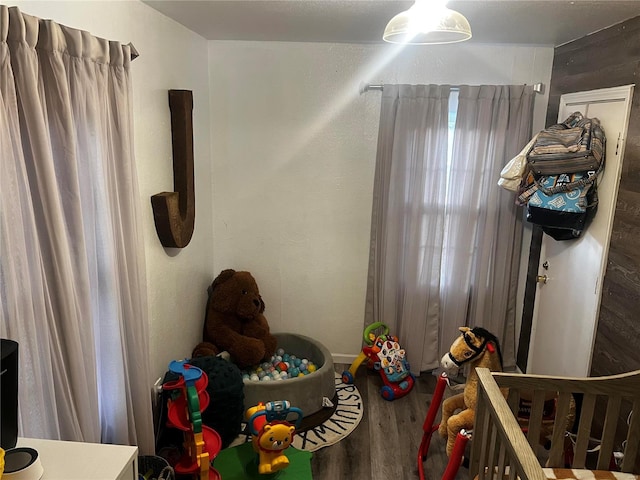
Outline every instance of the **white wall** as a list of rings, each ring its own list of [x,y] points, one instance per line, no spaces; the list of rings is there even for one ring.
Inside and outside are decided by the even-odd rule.
[[[359,96],[360,83],[516,84],[544,82],[548,90],[554,50],[550,47],[449,45],[400,49],[394,46],[260,42],[209,42],[211,100],[213,179],[213,237],[215,274],[226,267],[253,272],[266,304],[265,314],[273,331],[286,331],[311,336],[325,344],[338,360],[357,354],[361,346],[368,259],[372,190],[378,126],[380,92],[371,91]],[[534,131],[544,127],[547,94],[537,96]]]
[[[366,281],[373,176],[379,111],[379,91],[358,95],[359,83],[543,83],[549,84],[553,50],[545,47],[473,46],[464,44],[434,47],[410,47],[395,57],[393,46],[240,42],[208,42],[138,1],[74,2],[13,0],[23,12],[85,30],[102,37],[133,43],[141,55],[133,64],[135,146],[144,218],[150,322],[151,367],[154,375],[161,375],[171,359],[186,357],[200,339],[208,283],[223,268],[249,269],[256,277],[267,306],[266,315],[274,331],[288,331],[312,336],[325,344],[335,355],[355,355],[360,351]],[[155,232],[149,196],[173,189],[171,146],[167,89],[193,89],[196,202],[196,226],[192,241],[185,249],[163,249]],[[543,128],[547,95],[537,98],[536,129]]]
[[[157,376],[165,373],[169,360],[187,357],[201,337],[207,286],[212,278],[213,253],[211,203],[211,184],[209,92],[207,61],[207,41],[138,1],[94,1],[72,2],[48,1],[12,1],[6,5],[16,5],[25,13],[44,18],[49,18],[68,26],[89,31],[96,36],[133,44],[141,55],[132,64],[134,107],[135,147],[143,215],[146,252],[150,328],[151,370]],[[161,245],[156,234],[150,200],[151,195],[173,189],[170,119],[167,95],[168,89],[187,89],[193,91],[194,103],[193,121],[194,131],[196,222],[193,238],[187,248],[166,250]]]

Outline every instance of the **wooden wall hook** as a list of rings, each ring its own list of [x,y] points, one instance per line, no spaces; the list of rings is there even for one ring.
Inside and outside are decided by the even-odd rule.
[[[155,225],[158,236],[163,246],[183,248],[190,242],[193,234],[195,219],[194,166],[193,139],[193,122],[192,118],[193,104],[193,96],[191,90],[169,90],[168,95],[171,114],[171,121],[174,185],[174,191],[155,194],[151,198]]]

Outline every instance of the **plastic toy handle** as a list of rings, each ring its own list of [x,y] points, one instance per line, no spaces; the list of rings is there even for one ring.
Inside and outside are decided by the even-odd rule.
[[[265,407],[267,423],[276,420],[287,421],[287,418],[290,413],[294,413],[298,415],[295,425],[297,429],[301,422],[303,416],[302,412],[299,408],[290,406],[290,402],[285,400],[280,401],[276,401],[268,402]]]
[[[283,400],[273,401],[269,402],[265,405],[265,409],[267,413],[267,420],[269,421],[275,418],[281,419],[283,412],[285,416],[290,408],[290,402]]]
[[[298,415],[298,416],[295,422],[295,428],[298,429],[302,420],[303,416],[303,413],[299,408],[295,407],[291,407],[289,410],[290,413],[294,413]]]
[[[369,337],[369,336],[372,331],[382,327],[384,328],[383,335],[389,335],[389,329],[387,325],[381,322],[375,322],[365,328],[363,335],[365,343],[370,346],[374,343]]]
[[[255,419],[261,416],[266,416],[266,421],[270,423],[273,419],[286,421],[287,416],[291,413],[297,414],[297,418],[295,422],[295,429],[299,428],[303,415],[302,411],[296,407],[289,407],[289,401],[276,401],[274,402],[269,402],[264,410],[259,410],[251,416],[247,422],[250,430],[253,435],[258,435],[259,433],[254,424]]]
[[[265,415],[266,417],[266,410],[259,410],[250,417],[247,422],[249,428],[252,435],[257,436],[259,433],[257,429],[255,428],[254,424],[254,420],[259,417]]]

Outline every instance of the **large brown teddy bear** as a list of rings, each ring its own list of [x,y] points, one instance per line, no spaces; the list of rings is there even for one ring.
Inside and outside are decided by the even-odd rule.
[[[269,360],[276,350],[277,340],[270,332],[267,321],[263,314],[265,305],[260,295],[256,281],[249,272],[229,269],[222,271],[210,286],[203,332],[203,342],[197,345],[193,352],[193,356],[215,355],[226,350],[230,355],[233,362],[240,368],[244,368],[259,364],[262,360]]]

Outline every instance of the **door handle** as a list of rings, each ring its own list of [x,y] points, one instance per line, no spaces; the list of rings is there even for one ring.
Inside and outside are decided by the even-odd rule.
[[[536,278],[536,282],[539,283],[546,284],[548,279],[547,275],[537,275]]]

